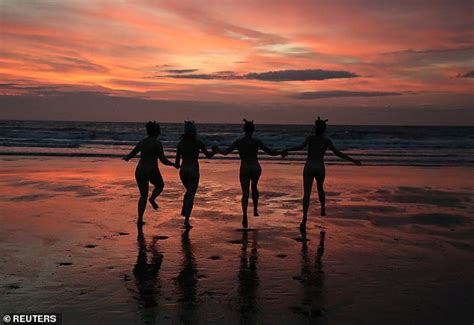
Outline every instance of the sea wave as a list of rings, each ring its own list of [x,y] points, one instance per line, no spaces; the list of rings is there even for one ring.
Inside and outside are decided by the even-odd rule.
[[[327,134],[338,148],[361,160],[366,164],[379,165],[458,166],[474,166],[474,127],[412,127],[390,126],[349,126],[329,125]],[[80,157],[121,157],[131,150],[145,135],[143,123],[86,122],[28,121],[0,121],[0,155]],[[312,131],[312,125],[256,125],[256,136],[272,148],[282,149],[300,144]],[[242,126],[230,124],[198,124],[199,138],[209,146],[216,145],[223,147],[230,145],[237,138],[242,136]],[[162,133],[160,139],[167,154],[173,156],[182,133],[182,123],[161,124]],[[292,163],[305,161],[306,152],[292,152],[284,161]],[[329,152],[326,159],[329,164],[345,164]],[[217,159],[239,160],[238,154],[232,154],[226,157],[217,156]],[[261,154],[261,161],[276,160]]]

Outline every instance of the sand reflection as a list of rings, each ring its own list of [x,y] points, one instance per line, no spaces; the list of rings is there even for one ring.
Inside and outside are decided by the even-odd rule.
[[[257,270],[258,270],[258,231],[252,231],[252,236],[250,254],[249,253],[249,246],[248,231],[244,230],[242,233],[242,245],[240,259],[240,265],[238,275],[239,286],[238,289],[238,299],[241,321],[245,323],[256,321],[256,314],[258,310],[257,296],[259,281]]]
[[[194,313],[196,306],[196,302],[198,278],[198,270],[195,255],[194,257],[193,246],[189,237],[190,228],[184,230],[181,237],[181,246],[183,257],[181,264],[181,269],[176,279],[176,283],[178,287],[179,297],[178,301],[181,305],[180,318],[184,323],[188,323],[192,322]]]
[[[296,278],[300,281],[303,286],[302,301],[303,308],[300,312],[312,318],[321,318],[324,314],[324,276],[322,259],[324,252],[325,236],[325,232],[321,231],[320,241],[313,261],[310,255],[308,245],[308,241],[305,230],[301,230],[301,271],[300,276]]]
[[[137,239],[138,251],[137,260],[133,270],[133,272],[137,289],[137,295],[136,299],[138,300],[144,322],[148,324],[153,324],[156,319],[158,302],[156,298],[160,295],[159,274],[163,259],[163,255],[158,251],[157,242],[157,238],[154,237],[148,248],[144,235],[142,227],[137,227],[138,231]],[[151,252],[151,257],[150,262],[148,256],[148,251]]]

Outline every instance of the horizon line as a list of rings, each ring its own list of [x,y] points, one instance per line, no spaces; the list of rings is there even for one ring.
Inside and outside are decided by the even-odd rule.
[[[74,122],[85,123],[129,123],[144,123],[148,122],[144,120],[140,121],[122,121],[80,120],[68,120],[46,119],[42,120],[32,119],[1,119],[0,117],[0,122],[68,122],[70,123]],[[461,124],[459,125],[451,125],[429,124],[356,124],[348,124],[332,123],[328,123],[329,125],[342,126],[365,126],[396,127],[394,126],[403,127],[474,127],[474,124],[466,125]],[[281,125],[308,126],[314,123],[276,123],[260,122],[256,125]],[[238,125],[242,124],[241,122],[237,123],[229,122],[200,122],[196,121],[196,123],[201,124],[219,125],[223,124],[234,125]],[[185,121],[175,122],[157,122],[160,124],[180,124]]]

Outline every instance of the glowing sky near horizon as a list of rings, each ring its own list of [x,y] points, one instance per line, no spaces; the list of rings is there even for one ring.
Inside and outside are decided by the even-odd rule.
[[[473,35],[473,1],[446,1],[433,0],[371,1],[367,0],[351,1],[291,1],[187,1],[90,1],[78,0],[56,1],[16,1],[0,0],[0,95],[46,95],[60,91],[100,92],[106,94],[154,99],[278,104],[305,105],[345,105],[374,106],[384,104],[396,107],[429,106],[441,102],[447,107],[465,106],[472,102],[472,82],[474,74]]]

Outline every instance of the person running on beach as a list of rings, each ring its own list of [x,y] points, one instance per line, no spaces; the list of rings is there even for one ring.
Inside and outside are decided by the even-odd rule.
[[[300,225],[300,229],[304,229],[306,225],[311,193],[312,189],[313,180],[316,179],[318,193],[321,206],[321,216],[326,216],[325,203],[325,193],[323,185],[325,178],[325,171],[324,156],[328,147],[336,156],[349,161],[357,165],[361,165],[361,162],[339,151],[334,145],[331,140],[323,135],[327,126],[326,124],[327,120],[321,120],[318,115],[314,128],[315,134],[308,136],[302,144],[291,148],[287,148],[285,152],[292,151],[298,151],[303,149],[308,145],[308,150],[306,162],[303,173],[304,188],[303,207],[303,216]]]
[[[261,149],[271,156],[281,155],[283,158],[286,152],[282,151],[277,151],[269,148],[260,140],[252,136],[255,129],[253,121],[248,121],[243,118],[245,136],[233,142],[231,146],[226,149],[222,150],[217,146],[213,146],[213,151],[221,154],[226,155],[237,149],[241,160],[240,173],[240,180],[242,191],[242,209],[243,213],[242,224],[243,228],[247,228],[248,224],[247,211],[249,195],[249,189],[250,183],[252,190],[252,198],[254,209],[254,216],[258,216],[258,206],[259,192],[257,186],[262,170],[258,160],[258,150]]]
[[[200,150],[204,153],[207,158],[211,158],[214,154],[213,152],[209,152],[201,141],[197,139],[197,131],[194,121],[186,121],[184,125],[184,133],[180,142],[179,143],[177,148],[175,165],[180,169],[180,178],[186,190],[183,200],[181,215],[185,217],[184,225],[187,229],[192,227],[189,221],[194,202],[194,198],[197,191],[200,176],[198,159]],[[180,161],[182,158],[182,165],[180,165]]]
[[[146,202],[148,197],[149,187],[149,182],[155,186],[149,199],[150,203],[155,210],[159,208],[155,200],[161,193],[164,187],[164,182],[158,167],[157,158],[165,165],[174,166],[174,164],[168,160],[164,154],[163,147],[158,138],[160,134],[160,126],[154,120],[153,122],[149,121],[146,126],[148,137],[140,141],[130,153],[122,159],[128,161],[139,153],[140,153],[140,159],[135,172],[135,177],[140,193],[140,197],[138,203],[138,216],[137,225],[143,225],[143,217],[146,206]]]

